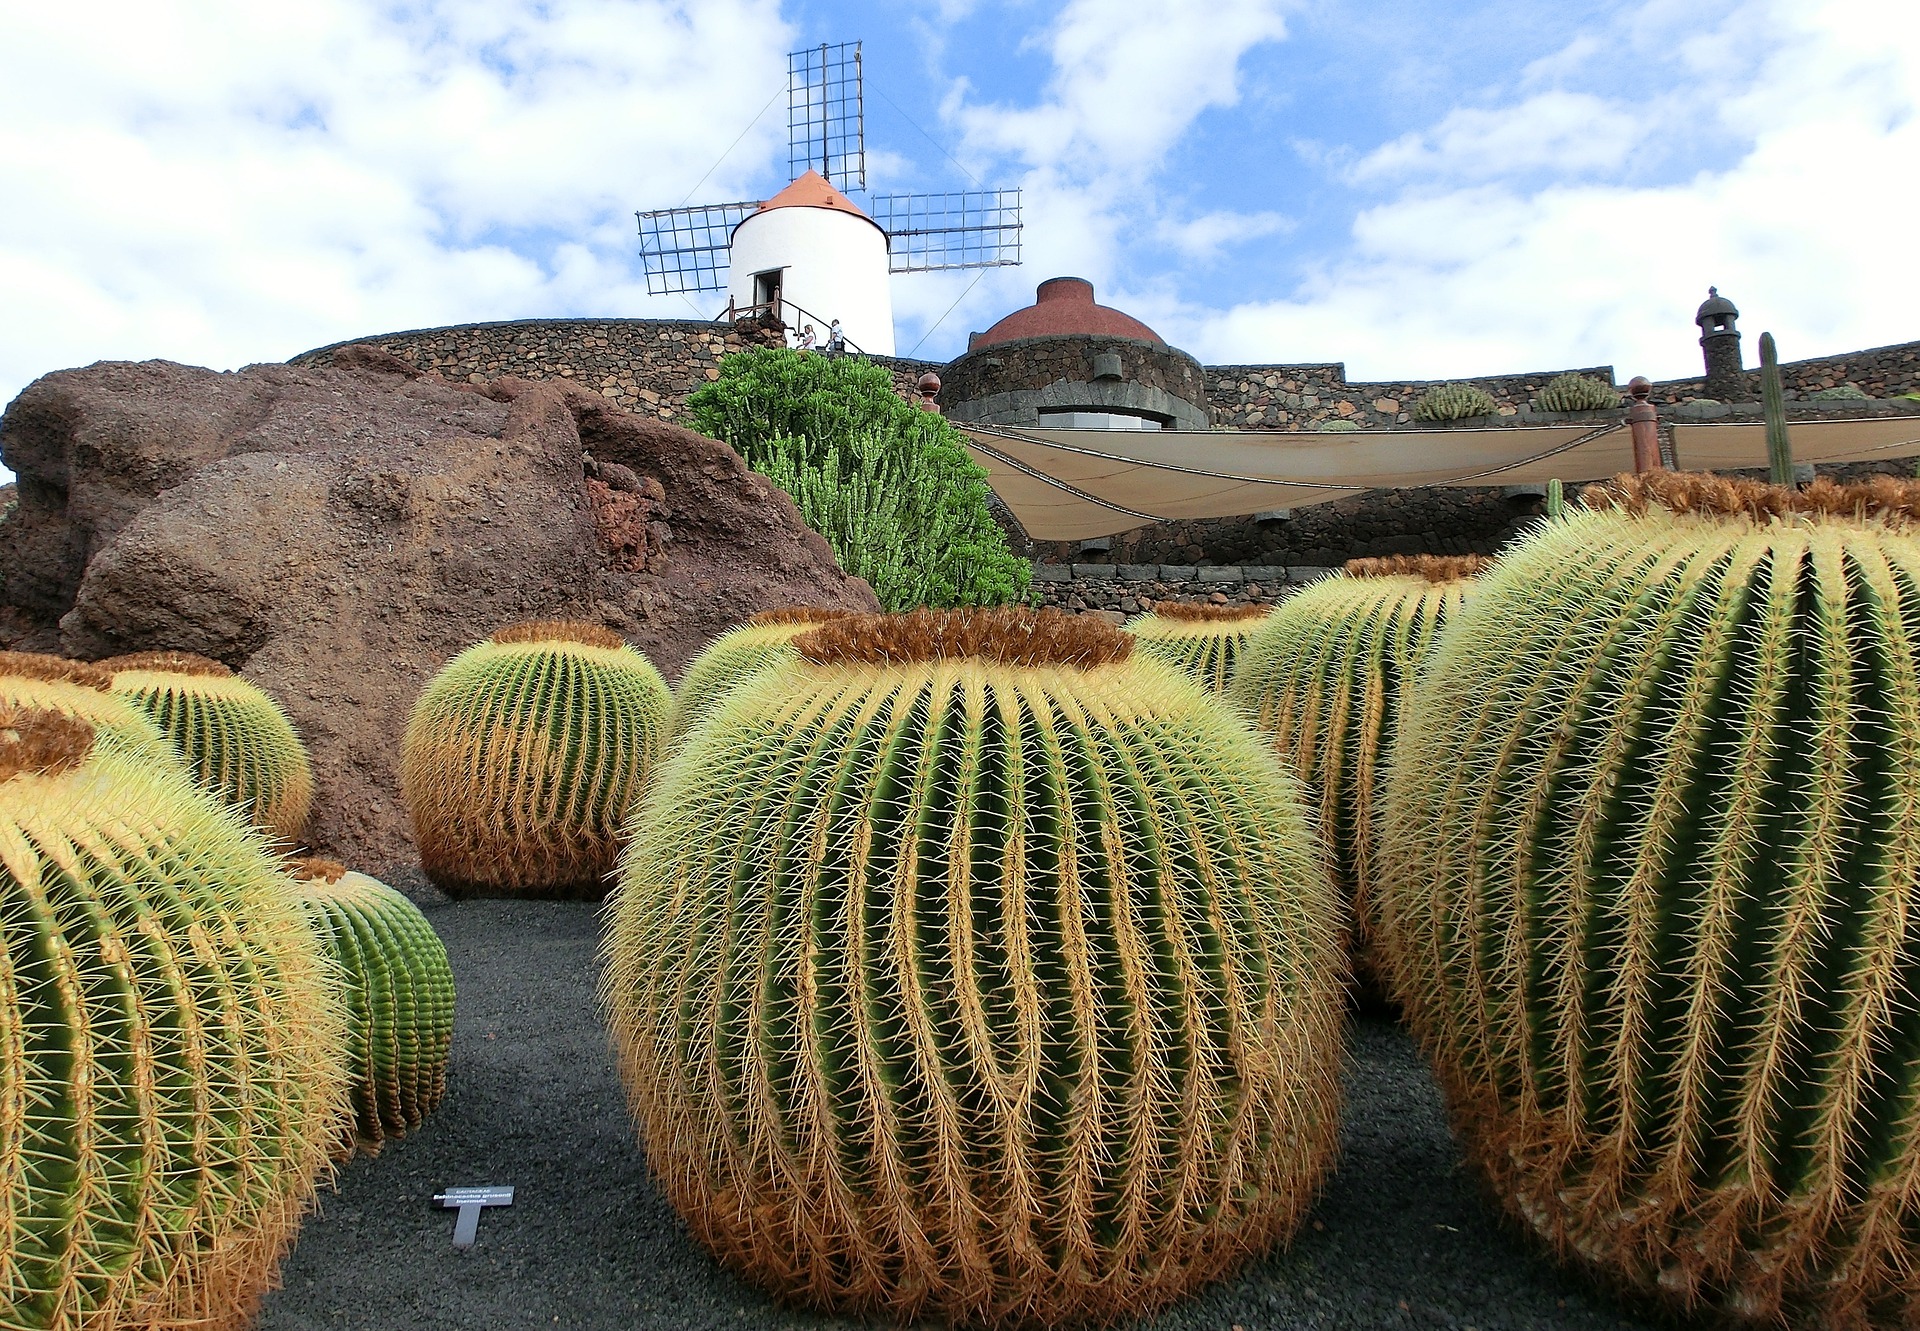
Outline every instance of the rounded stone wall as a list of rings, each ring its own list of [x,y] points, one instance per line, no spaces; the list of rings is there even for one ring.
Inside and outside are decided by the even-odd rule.
[[[1167,428],[1193,430],[1212,428],[1205,371],[1194,357],[1160,343],[1100,334],[1063,334],[994,343],[966,353],[941,370],[942,386],[938,399],[942,411],[955,422],[1040,426],[1045,411],[1074,410],[1145,415],[1160,419]]]

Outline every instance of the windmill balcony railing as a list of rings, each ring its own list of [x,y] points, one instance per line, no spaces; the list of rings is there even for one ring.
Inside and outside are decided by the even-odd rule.
[[[832,321],[783,298],[777,298],[772,301],[741,305],[730,299],[728,305],[716,321],[731,323],[774,320],[790,331],[804,321],[811,321],[817,329],[830,328]],[[859,355],[867,355],[866,350],[842,332],[842,343],[847,351]],[[822,332],[822,342],[815,348],[824,351],[826,346]]]

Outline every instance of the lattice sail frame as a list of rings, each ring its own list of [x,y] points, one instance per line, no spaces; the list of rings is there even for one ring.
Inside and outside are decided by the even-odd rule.
[[[731,236],[734,227],[760,207],[759,201],[740,201],[722,204],[679,207],[636,213],[641,241],[641,254],[649,295],[726,290]]]
[[[861,42],[820,45],[788,54],[789,179],[796,179],[810,169],[818,170],[828,182],[843,190],[867,188],[864,142],[864,99]]]
[[[877,195],[870,200],[869,214],[888,236],[891,273],[1018,265],[1021,261],[1022,216],[1020,188],[921,194]]]

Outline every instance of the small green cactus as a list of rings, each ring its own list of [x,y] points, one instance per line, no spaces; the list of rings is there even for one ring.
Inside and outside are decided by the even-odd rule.
[[[312,805],[314,782],[310,759],[290,720],[271,696],[221,663],[191,653],[156,651],[113,657],[96,663],[112,674],[113,692],[140,707],[172,741],[201,785],[242,810],[252,822],[284,846],[298,845],[304,836]]]
[[[1375,815],[1397,733],[1403,693],[1445,623],[1457,614],[1488,562],[1476,556],[1400,556],[1349,561],[1341,576],[1320,579],[1278,605],[1247,644],[1229,696],[1306,788],[1336,884],[1353,903],[1355,973],[1364,986],[1379,985],[1375,940]]]
[[[0,1255],[0,1323],[19,1329],[245,1327],[310,1203],[344,1119],[343,1024],[324,953],[260,838],[232,811],[198,790],[179,767],[143,760],[97,738],[89,722],[57,711],[0,705]]]
[[[1871,400],[1869,395],[1850,382],[1815,391],[1810,397],[1814,400],[1824,400],[1866,401]]]
[[[1265,1251],[1299,1223],[1331,1158],[1342,1042],[1339,913],[1289,778],[1227,709],[1162,665],[1129,661],[1132,639],[1091,617],[1006,610],[853,617],[797,638],[798,660],[757,673],[699,725],[668,763],[634,823],[612,912],[603,997],[655,1176],[696,1235],[727,1263],[803,1303],[905,1323],[922,1314],[955,1322],[1100,1323],[1141,1314]]]
[[[598,625],[534,620],[501,630],[453,659],[431,680],[413,709],[401,746],[401,786],[427,876],[451,895],[602,896],[609,886],[622,824],[642,793],[664,743],[673,698],[656,668],[617,635]]]
[[[445,946],[417,906],[388,885],[329,860],[301,858],[290,865],[302,903],[343,974],[349,1071],[356,1143],[366,1154],[377,1154],[384,1142],[417,1128],[444,1096],[454,1020],[454,982]]]
[[[1331,417],[1314,423],[1308,427],[1311,432],[1332,433],[1357,433],[1361,428],[1359,423],[1349,418],[1341,417]]]
[[[1590,377],[1574,373],[1558,375],[1548,382],[1536,397],[1535,402],[1542,410],[1556,412],[1572,412],[1609,409],[1619,406],[1622,400],[1620,394],[1610,386]]]
[[[1817,479],[1804,493],[1717,477],[1654,472],[1588,490],[1580,510],[1513,545],[1442,638],[1413,689],[1383,811],[1381,915],[1390,968],[1416,1037],[1435,1067],[1469,1156],[1513,1216],[1563,1257],[1655,1298],[1760,1326],[1911,1327],[1920,1308],[1920,1035],[1916,921],[1920,880],[1920,543],[1912,529],[1920,485],[1883,476],[1851,490]]]
[[[53,710],[86,721],[96,729],[100,743],[118,747],[134,757],[184,772],[186,763],[167,737],[139,707],[112,693],[112,673],[93,664],[45,654],[0,651],[0,705]]]
[[[790,645],[793,638],[822,623],[845,617],[852,612],[815,607],[797,607],[758,612],[741,626],[716,638],[687,666],[674,693],[674,706],[669,727],[670,743],[677,743],[693,723],[751,673],[773,662],[791,660],[795,654]]]
[[[1217,695],[1227,690],[1248,639],[1260,628],[1271,608],[1264,605],[1223,605],[1161,601],[1151,611],[1137,616],[1124,626],[1135,637],[1138,651],[1176,666],[1204,688]]]
[[[1430,422],[1445,422],[1491,415],[1498,411],[1497,403],[1487,392],[1473,385],[1449,383],[1430,389],[1414,404],[1413,415],[1416,420]]]
[[[1784,398],[1784,390],[1775,341],[1770,332],[1763,332],[1760,339],[1762,402],[1769,462],[1769,480],[1776,487],[1791,488],[1795,483],[1792,449]]]

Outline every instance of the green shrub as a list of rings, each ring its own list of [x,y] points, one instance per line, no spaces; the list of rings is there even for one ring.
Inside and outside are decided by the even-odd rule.
[[[1494,414],[1498,409],[1493,397],[1473,385],[1445,384],[1429,390],[1415,405],[1413,415],[1419,421],[1444,422]]]
[[[1813,400],[1870,400],[1869,395],[1854,385],[1850,384],[1842,384],[1817,391],[1811,395]]]
[[[1621,401],[1620,395],[1610,386],[1590,377],[1572,373],[1557,376],[1548,382],[1535,399],[1537,406],[1546,411],[1563,412],[1602,410],[1618,406]]]
[[[1335,417],[1326,419],[1315,423],[1308,428],[1311,432],[1334,433],[1347,433],[1358,432],[1361,427],[1358,423],[1348,418]]]
[[[825,357],[774,348],[756,348],[725,358],[719,379],[700,388],[688,400],[695,427],[735,448],[752,468],[790,493],[806,522],[826,538],[846,571],[867,579],[885,609],[1000,604],[1024,599],[1032,566],[1012,554],[988,509],[986,474],[967,454],[957,429],[937,414],[918,409],[900,397],[887,370],[863,359]]]

